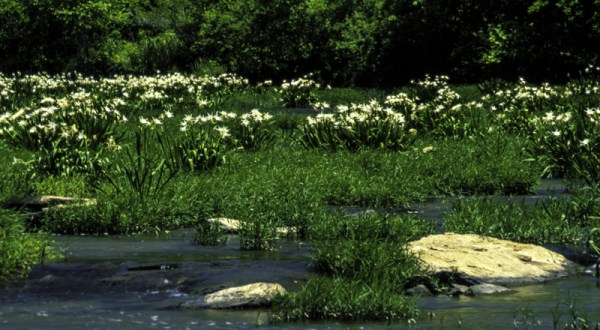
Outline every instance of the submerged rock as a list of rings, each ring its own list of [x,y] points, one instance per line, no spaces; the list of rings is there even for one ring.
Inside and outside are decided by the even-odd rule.
[[[69,197],[49,195],[37,195],[23,198],[10,200],[3,204],[3,207],[8,208],[17,208],[15,209],[26,208],[35,211],[44,211],[48,208],[54,206],[70,204],[76,203],[77,204],[91,205],[95,204],[95,200],[83,198],[79,199]]]
[[[420,284],[416,286],[407,290],[406,289],[406,294],[413,296],[432,296],[432,294],[430,290],[425,285],[421,284]]]
[[[214,223],[218,224],[220,229],[230,234],[238,234],[243,225],[243,222],[239,220],[228,218],[218,217],[220,218],[209,218],[207,221],[210,223]],[[278,234],[284,236],[289,235],[297,233],[296,232],[295,228],[285,227],[278,227],[276,230]]]
[[[506,292],[512,291],[511,289],[501,286],[493,284],[487,283],[482,283],[484,284],[480,284],[472,286],[465,291],[466,296],[467,295],[474,296],[478,295],[491,294]]]
[[[227,218],[211,218],[207,220],[210,223],[214,223],[218,224],[220,229],[228,233],[234,234],[238,233],[241,227],[240,221],[238,220]]]
[[[467,286],[453,283],[447,293],[448,295],[456,297],[462,294],[465,294],[469,289],[469,287]]]
[[[278,295],[284,294],[286,291],[280,284],[260,282],[242,286],[229,288],[209,294],[199,299],[185,302],[181,304],[181,308],[206,308],[215,309],[238,308],[247,308],[269,306],[273,298]]]
[[[576,266],[562,255],[536,245],[519,243],[473,234],[463,234],[447,233],[440,235],[431,235],[409,243],[409,250],[416,254],[426,267],[436,272],[450,272],[460,274],[481,282],[502,283],[517,283],[540,282],[554,279],[569,275],[569,270]]]

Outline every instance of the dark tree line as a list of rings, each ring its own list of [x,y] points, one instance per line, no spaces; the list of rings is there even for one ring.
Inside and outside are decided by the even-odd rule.
[[[269,0],[0,0],[0,70],[6,72],[58,72],[75,70],[89,74],[140,73],[175,70],[208,73],[225,70],[235,72],[255,80],[288,78],[314,72],[323,79],[341,85],[390,86],[429,74],[450,74],[455,80],[474,82],[496,77],[510,79],[521,77],[534,81],[561,81],[589,64],[596,63],[600,49],[600,0]]]

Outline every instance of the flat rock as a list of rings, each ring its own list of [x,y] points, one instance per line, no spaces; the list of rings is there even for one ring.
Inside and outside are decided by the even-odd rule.
[[[493,284],[487,283],[483,283],[481,284],[475,285],[468,288],[465,293],[466,295],[475,296],[479,295],[492,294],[512,291],[511,289],[501,286]]]
[[[219,217],[221,218],[211,218],[207,220],[210,223],[214,223],[218,224],[220,229],[226,232],[234,234],[237,234],[240,228],[241,228],[241,224],[239,220],[238,220],[227,218]]]
[[[23,198],[10,200],[4,203],[3,207],[10,208],[27,208],[33,210],[40,211],[40,210],[44,211],[50,207],[63,205],[70,204],[79,204],[90,205],[95,204],[95,200],[91,199],[81,198],[80,199],[71,197],[60,196],[50,195],[36,195],[34,196],[30,196]]]
[[[465,294],[469,289],[469,287],[467,286],[453,283],[451,286],[450,290],[448,291],[448,295],[453,296],[458,296],[462,294]]]
[[[238,308],[249,308],[269,306],[273,298],[278,295],[284,294],[286,291],[280,284],[260,282],[237,287],[228,288],[206,295],[199,299],[185,302],[181,304],[181,308],[204,308],[215,309]]]
[[[472,234],[464,234],[446,233],[439,235],[431,235],[409,243],[409,249],[419,257],[425,267],[435,272],[449,272],[461,274],[480,282],[493,283],[520,283],[541,282],[567,276],[576,265],[568,260],[562,255],[536,245],[520,243]]]
[[[220,229],[228,233],[233,234],[238,234],[243,225],[243,221],[229,218],[219,217],[217,218],[210,218],[206,220],[210,223],[215,223],[219,225]],[[283,227],[277,227],[277,233],[284,236],[296,233],[295,228]]]

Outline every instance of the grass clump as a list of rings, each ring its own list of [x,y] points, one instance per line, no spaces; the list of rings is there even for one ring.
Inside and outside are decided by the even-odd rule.
[[[115,235],[145,233],[150,234],[181,228],[192,227],[201,219],[206,218],[207,214],[201,210],[197,211],[179,200],[169,199],[167,195],[161,195],[156,198],[148,199],[145,204],[133,203],[127,198],[113,198],[109,196],[100,196],[96,203],[81,203],[58,208],[50,208],[43,219],[42,228],[47,231],[62,234],[106,234]]]
[[[386,321],[391,322],[412,319],[420,312],[416,308],[416,298],[407,297],[379,287],[374,287],[359,281],[353,281],[340,278],[333,278],[318,276],[309,280],[299,292],[293,293],[280,297],[275,301],[269,318],[270,322],[284,322],[314,320],[328,320],[333,319],[347,321]]]
[[[218,223],[211,222],[207,221],[201,221],[196,224],[195,231],[196,233],[194,237],[191,242],[191,244],[206,246],[215,246],[224,245],[227,240],[227,236],[225,232],[221,229]]]
[[[25,232],[25,228],[24,221],[20,215],[11,211],[0,209],[0,280],[6,280],[27,275],[32,267],[36,264],[60,258],[60,253],[52,248],[53,242],[49,237],[43,234],[31,234]]]
[[[431,180],[438,194],[445,195],[496,195],[529,194],[539,179],[542,170],[526,151],[528,144],[526,139],[495,133],[491,133],[466,139],[435,142],[431,143],[415,154],[413,162],[420,171],[415,171],[424,176],[432,176]]]
[[[500,202],[491,198],[457,201],[450,212],[446,216],[444,227],[445,231],[461,233],[472,233],[525,243],[544,244],[566,244],[575,245],[580,244],[593,227],[600,225],[600,219],[590,215],[598,206],[590,205],[590,201],[581,196],[570,200],[551,199],[533,204],[524,202],[517,203],[511,202]]]
[[[324,223],[316,230],[314,236],[317,240],[313,262],[315,269],[320,275],[314,277],[298,292],[281,297],[275,302],[271,316],[272,321],[293,321],[331,319],[350,321],[364,320],[393,321],[408,320],[418,315],[415,298],[406,297],[403,293],[411,278],[422,274],[417,258],[406,250],[405,244],[408,240],[433,232],[433,226],[430,222],[407,216],[394,217],[368,213],[352,217],[344,216],[340,214],[321,219]]]

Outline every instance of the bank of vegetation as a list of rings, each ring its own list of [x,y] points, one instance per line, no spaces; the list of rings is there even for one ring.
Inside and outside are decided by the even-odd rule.
[[[316,276],[300,291],[281,298],[274,307],[272,321],[328,319],[393,321],[412,319],[418,314],[414,299],[404,296],[405,289],[418,277],[429,276],[406,250],[405,243],[436,231],[436,223],[407,213],[413,203],[435,196],[522,195],[532,193],[542,176],[562,177],[573,182],[572,199],[553,198],[535,205],[491,203],[488,199],[459,200],[447,217],[443,230],[483,234],[522,242],[567,244],[581,247],[581,252],[593,252],[594,228],[600,226],[599,162],[600,148],[600,80],[596,79],[600,69],[590,65],[581,76],[563,85],[535,84],[494,80],[477,85],[450,85],[446,76],[426,76],[405,87],[388,90],[330,88],[308,75],[276,83],[269,81],[253,83],[235,74],[204,76],[178,73],[157,75],[120,75],[96,78],[75,73],[2,75],[0,122],[0,202],[28,195],[51,194],[93,199],[97,202],[50,209],[42,219],[17,216],[13,211],[2,213],[2,224],[11,240],[4,240],[2,265],[8,275],[21,274],[34,262],[51,256],[48,236],[32,236],[36,233],[121,235],[158,232],[185,227],[197,227],[196,244],[220,244],[227,237],[207,219],[220,216],[242,220],[240,249],[273,249],[276,239],[287,238],[312,241]],[[349,217],[347,207],[379,210]],[[279,227],[292,228],[283,234]]]

